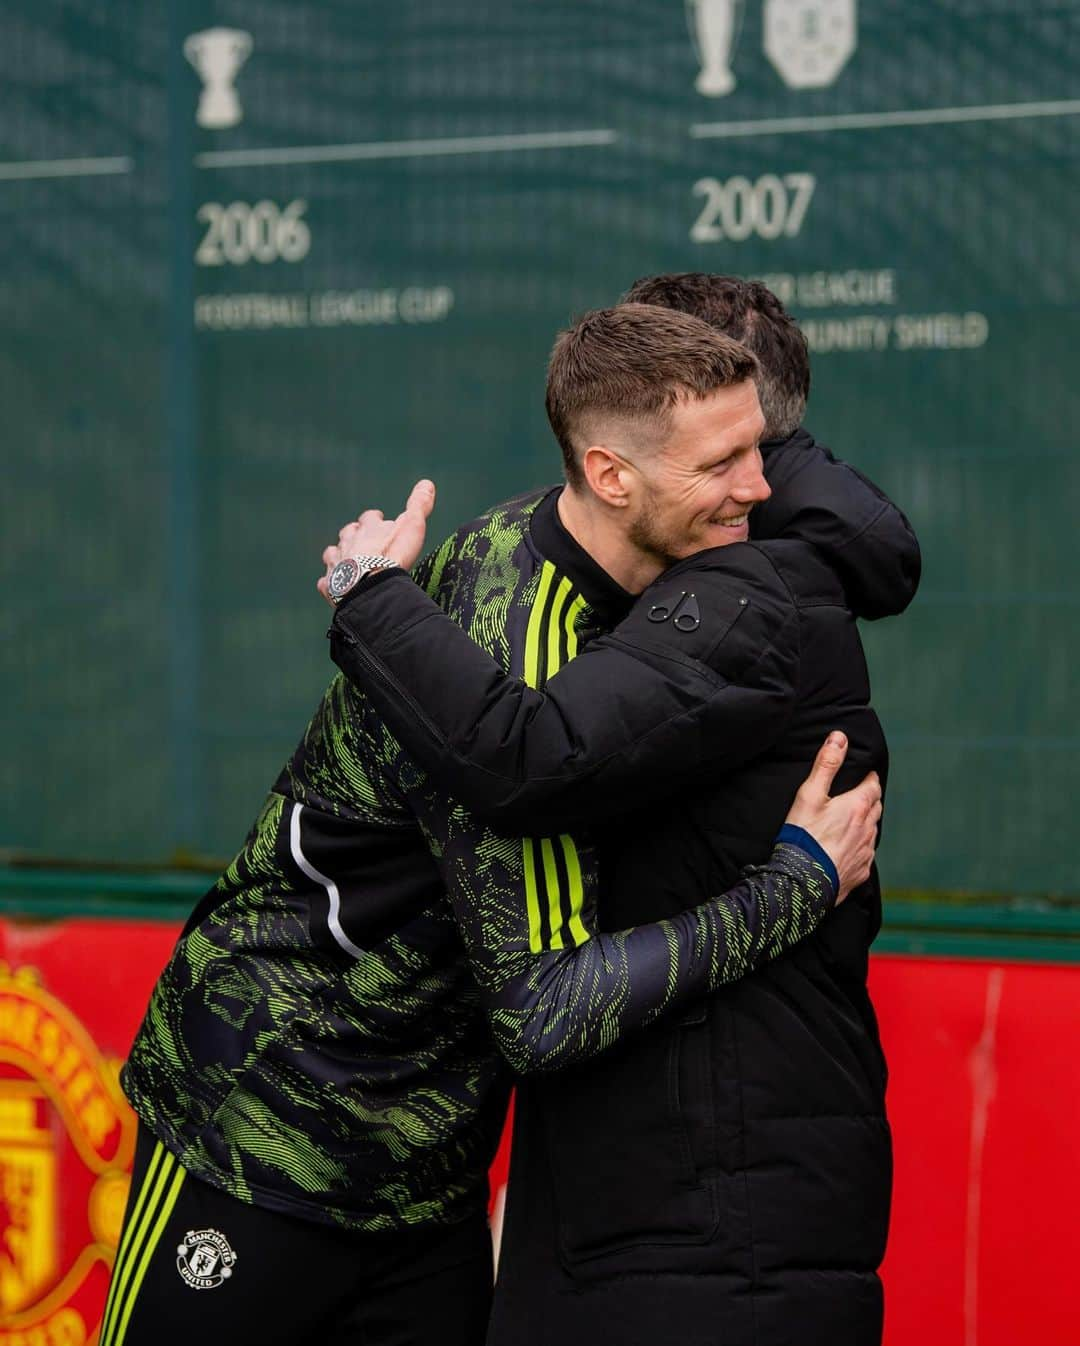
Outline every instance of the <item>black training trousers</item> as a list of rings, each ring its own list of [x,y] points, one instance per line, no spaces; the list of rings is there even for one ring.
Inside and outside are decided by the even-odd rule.
[[[189,1175],[152,1135],[140,1126],[131,1190],[100,1337],[100,1346],[245,1346],[256,1341],[262,1346],[482,1346],[486,1330],[493,1276],[490,1234],[482,1212],[454,1226],[363,1234],[289,1217],[242,1202]]]

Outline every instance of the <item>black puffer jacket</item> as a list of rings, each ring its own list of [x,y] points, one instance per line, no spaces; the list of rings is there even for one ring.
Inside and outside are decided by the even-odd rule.
[[[801,945],[676,1022],[656,1026],[586,1066],[522,1084],[492,1343],[723,1343],[733,1346],[871,1346],[881,1338],[881,1291],[877,1275],[887,1228],[892,1160],[884,1104],[885,1069],[865,982],[868,947],[881,922],[876,877]],[[727,885],[743,864],[763,859],[825,733],[840,727],[852,743],[839,785],[853,785],[871,766],[886,776],[886,747],[875,715],[854,617],[900,611],[918,584],[918,548],[903,516],[863,480],[801,437],[770,448],[775,528],[806,528],[818,546],[792,539],[739,545],[695,556],[664,574],[612,635],[597,640],[539,694],[508,679],[425,608],[403,579],[383,579],[338,615],[354,641],[366,641],[365,685],[413,754],[472,804],[531,832],[570,828],[619,814],[602,835],[602,924],[614,929],[676,911]],[[701,667],[715,677],[716,695],[701,701]]]
[[[795,539],[815,545],[823,552],[845,589],[851,607],[858,617],[871,620],[896,615],[906,608],[917,590],[921,573],[921,556],[915,534],[905,516],[874,483],[818,442],[809,431],[801,427],[786,440],[768,441],[761,446],[765,474],[773,495],[751,513],[751,536],[756,540]]]
[[[545,1268],[543,1296],[528,1275],[515,1275],[499,1288],[493,1341],[721,1342],[747,1346],[870,1346],[880,1340],[882,1307],[877,1270],[885,1248],[891,1177],[890,1137],[885,1114],[885,1067],[866,984],[868,947],[881,921],[877,878],[830,915],[811,938],[674,1023],[652,1029],[584,1067],[521,1085],[512,1194],[505,1237],[513,1269]],[[743,548],[787,590],[798,613],[797,696],[789,720],[771,746],[751,763],[661,808],[639,811],[607,830],[601,855],[601,923],[614,929],[683,908],[691,894],[719,890],[743,864],[761,862],[824,735],[833,727],[846,731],[851,747],[839,784],[850,787],[872,767],[886,777],[887,749],[874,713],[855,623],[836,578],[814,549],[795,542]],[[654,597],[674,600],[691,581],[700,599],[709,582],[698,557],[692,567],[669,572]],[[557,1265],[545,1247],[553,1238],[559,1250]],[[737,558],[718,553],[720,567]]]

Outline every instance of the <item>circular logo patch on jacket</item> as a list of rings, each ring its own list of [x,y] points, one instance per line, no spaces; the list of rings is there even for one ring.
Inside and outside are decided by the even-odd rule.
[[[177,1247],[177,1270],[189,1288],[200,1289],[216,1288],[232,1275],[237,1256],[225,1236],[217,1230],[187,1231],[182,1243]]]

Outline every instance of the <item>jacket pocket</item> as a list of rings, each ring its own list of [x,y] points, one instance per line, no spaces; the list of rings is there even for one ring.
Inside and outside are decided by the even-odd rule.
[[[681,1021],[647,1031],[594,1062],[557,1075],[544,1082],[542,1110],[556,1209],[561,1257],[569,1265],[641,1245],[676,1245],[708,1242],[719,1220],[711,1177],[715,1142],[709,1042],[710,1028],[704,1007]]]

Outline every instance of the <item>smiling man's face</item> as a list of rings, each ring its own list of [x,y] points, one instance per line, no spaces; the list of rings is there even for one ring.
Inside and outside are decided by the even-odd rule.
[[[625,524],[627,535],[637,550],[661,562],[664,567],[702,550],[749,539],[749,511],[771,495],[763,474],[759,444],[765,425],[753,380],[747,380],[700,398],[680,399],[671,416],[671,429],[661,448],[633,462],[632,500]]]

